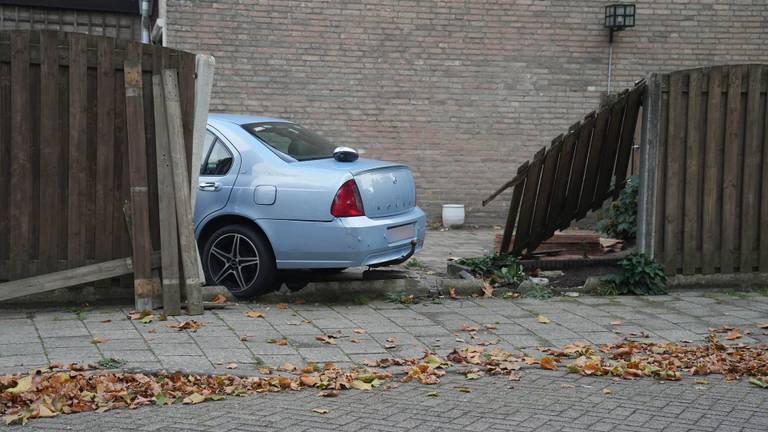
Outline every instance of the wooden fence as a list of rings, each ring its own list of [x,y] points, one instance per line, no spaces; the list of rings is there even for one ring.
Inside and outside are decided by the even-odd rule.
[[[646,86],[644,82],[639,82],[633,89],[624,91],[612,102],[597,113],[593,112],[569,128],[569,132],[554,139],[549,148],[542,148],[534,157],[519,168],[515,177],[482,203],[485,205],[509,187],[514,187],[500,251],[520,255],[525,251],[531,253],[557,230],[566,228],[573,221],[583,218],[589,211],[598,209],[606,199],[617,195],[624,187],[631,156],[636,125]]]
[[[673,72],[669,74],[652,74],[648,80],[648,100],[644,123],[641,168],[641,188],[638,237],[640,249],[663,263],[670,274],[768,272],[768,113],[766,109],[768,81],[768,65],[732,65]]]
[[[180,105],[187,170],[192,157],[193,129],[195,102],[195,54],[111,38],[53,31],[2,31],[0,35],[0,280],[13,280],[131,256],[132,249],[123,206],[132,196],[129,158],[146,160],[146,177],[152,250],[160,250],[160,238],[155,140],[153,76],[168,68],[177,69]],[[126,80],[125,64],[135,64],[137,76]],[[138,138],[144,138],[144,150],[132,147]],[[133,112],[143,118],[129,120]],[[145,126],[138,130],[131,128],[140,124]]]

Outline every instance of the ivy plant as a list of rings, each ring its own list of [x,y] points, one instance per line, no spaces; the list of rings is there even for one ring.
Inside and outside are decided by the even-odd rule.
[[[611,203],[607,210],[605,217],[597,222],[597,229],[602,232],[613,238],[624,240],[633,240],[636,238],[637,224],[637,200],[639,188],[639,181],[637,177],[633,176],[628,179],[624,188],[617,199]]]
[[[611,295],[624,295],[628,294],[641,295],[659,295],[667,293],[667,276],[662,267],[652,259],[641,253],[632,253],[620,262],[622,269],[620,273],[609,277],[604,280],[605,292]]]

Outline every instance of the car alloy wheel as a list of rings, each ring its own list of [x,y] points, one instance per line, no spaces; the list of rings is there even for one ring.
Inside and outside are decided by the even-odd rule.
[[[217,238],[209,250],[208,259],[209,272],[214,283],[224,285],[233,292],[243,292],[253,285],[258,277],[260,268],[258,251],[256,247],[246,236],[236,233],[230,233]]]

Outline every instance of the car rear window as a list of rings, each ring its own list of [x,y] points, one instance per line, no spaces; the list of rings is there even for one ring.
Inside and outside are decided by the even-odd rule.
[[[327,158],[333,157],[334,144],[307,129],[292,123],[262,122],[244,125],[244,129],[273,149],[300,161]]]

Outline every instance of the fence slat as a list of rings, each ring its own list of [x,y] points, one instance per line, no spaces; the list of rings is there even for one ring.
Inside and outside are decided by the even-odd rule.
[[[577,216],[579,219],[585,216],[588,211],[592,208],[597,180],[601,154],[606,135],[610,113],[609,109],[604,109],[598,113],[596,119],[589,150],[589,153],[585,170],[583,187],[580,197]]]
[[[763,123],[764,133],[762,157],[762,166],[761,171],[762,175],[761,182],[760,211],[760,230],[759,239],[760,243],[759,272],[768,272],[768,90],[766,93],[766,101],[764,121]]]
[[[621,185],[625,182],[632,152],[635,131],[640,107],[642,102],[643,92],[646,87],[644,84],[636,87],[630,91],[627,102],[626,112],[624,118],[624,122],[622,126],[621,136],[617,153],[615,172],[615,185]],[[621,188],[617,186],[614,195],[614,199],[618,198]]]
[[[11,115],[10,192],[11,207],[10,212],[10,255],[12,278],[16,278],[22,275],[26,276],[24,268],[26,262],[31,259],[31,225],[32,175],[31,146],[32,142],[30,90],[29,43],[29,32],[13,32],[11,36],[11,79],[13,83],[11,90]]]
[[[742,116],[741,101],[742,67],[730,67],[729,71],[725,138],[723,168],[722,248],[721,263],[721,273],[731,273],[735,270],[735,266],[738,262],[737,256],[738,252],[739,230],[740,179],[742,158],[741,143]]]
[[[11,138],[11,84],[11,77],[10,66],[8,63],[0,62],[0,173],[10,173]],[[8,263],[10,248],[9,242],[10,220],[10,181],[0,181],[0,280],[9,279],[8,268]]]
[[[527,249],[529,253],[533,253],[542,240],[547,229],[547,218],[548,210],[552,200],[552,189],[554,184],[557,166],[561,151],[563,141],[563,136],[559,135],[552,143],[550,147],[546,152],[543,165],[538,193],[537,195],[531,232],[531,238]]]
[[[593,112],[586,117],[579,130],[579,135],[575,147],[571,172],[563,214],[560,220],[560,226],[570,222],[576,215],[578,208],[579,200],[584,182],[584,176],[592,133],[595,123],[595,113]]]
[[[85,211],[87,171],[87,74],[86,51],[86,35],[72,33],[69,38],[69,54],[70,58],[69,73],[69,147],[68,194],[68,263],[73,266],[79,266],[85,263],[86,252]]]
[[[62,214],[64,193],[59,183],[59,168],[62,157],[62,146],[60,142],[61,135],[58,128],[48,127],[40,127],[40,192],[39,196],[40,216],[38,221],[39,227],[39,257],[44,263],[45,271],[53,271],[60,246],[61,219],[57,217],[52,219],[51,215]],[[54,125],[59,123],[59,89],[58,34],[54,32],[41,32],[40,39],[41,73],[40,78],[41,87],[40,102],[40,125]]]
[[[115,202],[112,198],[115,191],[114,183],[115,133],[115,76],[113,64],[113,40],[108,38],[100,38],[97,43],[98,58],[97,75],[97,92],[96,96],[98,107],[97,117],[96,190],[96,219],[102,232],[95,246],[95,257],[97,261],[107,260],[113,256],[113,230],[120,227],[113,227],[113,218]]]
[[[533,219],[534,206],[538,189],[542,166],[546,148],[542,148],[534,157],[528,169],[525,183],[525,187],[517,225],[514,234],[512,253],[518,256],[522,251],[528,244],[530,237],[531,224]]]
[[[598,173],[598,178],[592,205],[592,210],[596,210],[601,207],[611,188],[611,182],[613,175],[619,144],[622,124],[627,105],[626,98],[622,98],[612,106],[608,128],[606,135],[606,139],[600,153],[600,161]]]
[[[160,227],[162,282],[162,299],[164,312],[169,315],[179,315],[181,311],[181,302],[177,223],[176,205],[174,197],[174,183],[171,161],[162,77],[159,73],[153,76],[153,90],[156,145],[156,162],[158,178],[159,223]]]
[[[720,265],[721,211],[722,201],[722,166],[723,148],[721,118],[723,114],[722,105],[722,80],[723,68],[711,68],[708,73],[708,81],[706,129],[705,153],[704,180],[702,224],[702,250],[703,256],[702,273],[707,274],[714,273],[716,268]]]
[[[675,273],[680,266],[680,254],[682,250],[682,223],[684,188],[683,189],[685,148],[684,135],[684,128],[680,126],[685,124],[685,107],[682,93],[683,87],[682,82],[684,73],[674,73],[670,75],[669,90],[669,114],[666,149],[665,204],[664,233],[664,262],[669,272]]]
[[[751,272],[758,263],[758,249],[757,242],[759,229],[758,220],[761,160],[758,156],[762,153],[761,137],[760,82],[763,69],[758,65],[751,65],[748,70],[748,86],[746,110],[745,146],[743,162],[743,174],[741,228],[740,272]]]
[[[142,78],[141,64],[127,59],[124,67],[125,77],[126,97],[125,101],[128,138],[128,148],[130,181],[132,241],[134,270],[135,308],[140,311],[152,309],[152,273],[150,260],[151,246],[151,238],[149,224],[148,193],[146,147],[144,121]],[[138,48],[137,55],[142,52]]]
[[[513,193],[508,213],[505,227],[514,227],[516,223],[520,208],[520,205],[525,185],[523,180],[514,186]],[[505,229],[504,232],[500,248],[500,253],[508,253],[509,251],[513,233],[512,229]],[[528,169],[529,162],[527,161],[517,169],[517,175],[520,175]]]
[[[683,274],[694,274],[696,268],[700,266],[698,243],[700,237],[699,226],[700,219],[701,171],[701,118],[702,75],[700,70],[695,70],[690,73],[688,92],[688,110],[686,126],[685,180],[684,191],[683,258],[682,262]]]
[[[545,233],[545,237],[550,237],[556,230],[560,228],[565,203],[568,184],[571,176],[571,169],[573,162],[574,150],[575,144],[582,124],[578,122],[569,128],[569,132],[563,140],[562,148],[555,175],[555,182],[553,188],[551,201],[548,212],[547,217]],[[569,220],[565,226],[571,222]]]

